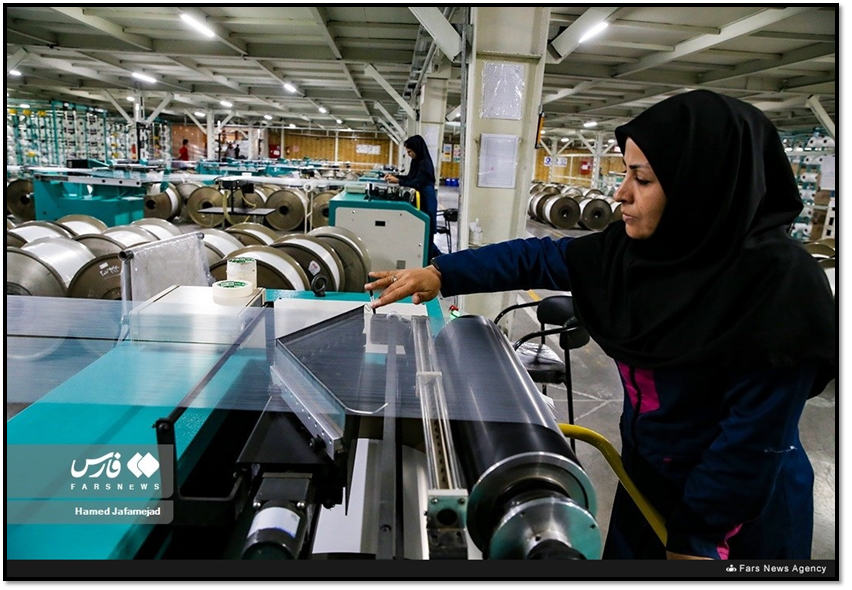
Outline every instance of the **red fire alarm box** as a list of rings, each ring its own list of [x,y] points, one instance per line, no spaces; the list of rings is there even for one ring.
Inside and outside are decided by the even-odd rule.
[[[280,149],[280,145],[274,144],[270,144],[269,147],[269,157],[272,158],[280,158],[281,151]]]
[[[592,162],[588,160],[582,160],[580,166],[580,174],[585,175],[590,175],[592,167]]]

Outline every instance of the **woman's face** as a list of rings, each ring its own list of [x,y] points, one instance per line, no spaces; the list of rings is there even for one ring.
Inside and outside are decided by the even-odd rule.
[[[646,239],[652,236],[659,225],[666,203],[666,198],[661,185],[649,164],[645,156],[632,139],[628,138],[625,144],[625,151],[623,159],[627,168],[624,180],[613,197],[615,201],[622,203],[622,218],[624,222],[627,235],[634,239]]]
[[[416,153],[410,148],[406,147],[406,152],[408,156],[412,159],[415,159],[416,157]]]

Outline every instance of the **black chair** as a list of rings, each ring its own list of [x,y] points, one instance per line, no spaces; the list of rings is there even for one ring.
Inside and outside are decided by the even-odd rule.
[[[574,424],[573,390],[570,363],[570,350],[579,348],[587,344],[590,340],[589,334],[574,313],[573,301],[571,295],[554,295],[535,302],[513,305],[502,310],[495,319],[496,324],[508,313],[518,309],[536,307],[536,315],[541,330],[527,334],[516,341],[513,346],[519,359],[534,382],[542,384],[542,391],[546,395],[547,384],[564,384],[566,389],[569,423]],[[550,335],[559,335],[559,345],[564,354],[564,362],[555,351],[545,344],[545,338]],[[531,341],[540,337],[539,343]],[[575,442],[571,439],[572,448]]]
[[[451,228],[450,224],[458,221],[459,212],[457,208],[453,208],[449,209],[445,209],[438,211],[438,215],[443,217],[444,221],[443,225],[436,227],[436,234],[447,234],[447,241],[448,253],[452,253],[452,243]]]

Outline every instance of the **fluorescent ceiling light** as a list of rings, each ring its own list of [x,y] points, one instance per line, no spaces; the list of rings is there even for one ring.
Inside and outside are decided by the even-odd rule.
[[[609,139],[608,142],[610,144],[612,144],[616,142],[616,140],[614,139]]]
[[[291,93],[293,93],[297,92],[297,91],[296,87],[292,84],[288,82],[285,82],[284,85],[285,90],[286,90]]]
[[[150,83],[156,83],[156,79],[150,76],[143,74],[135,72],[133,72],[132,75],[133,78],[144,81]]]
[[[582,125],[586,128],[592,128],[597,126],[597,122],[595,121],[589,121],[587,122],[586,122]]]
[[[272,118],[272,116],[271,116],[267,114],[268,115],[264,115],[264,119],[269,120],[273,119]]]
[[[590,29],[579,39],[578,43],[582,43],[587,40],[597,35],[609,26],[606,21],[602,21]]]
[[[20,71],[13,69],[9,71],[9,74],[13,76],[21,76],[22,74]]]
[[[28,104],[20,104],[19,107],[25,109],[31,108],[30,107],[30,105]]]
[[[292,123],[290,123],[289,128],[294,129],[296,128],[296,125]]]
[[[134,102],[135,100],[136,99],[132,96],[127,96],[126,99],[131,102]]]
[[[319,112],[325,114],[328,112],[326,108],[321,106],[319,107],[318,108]]]
[[[207,114],[201,111],[196,111],[195,110],[194,115],[200,117],[205,117],[206,115]]]
[[[183,13],[180,16],[183,21],[189,24],[209,38],[215,37],[215,33],[209,28],[203,24],[187,14]]]
[[[225,107],[227,107],[229,108],[233,106],[233,104],[227,101],[223,101],[225,100],[221,101],[220,100],[220,104]]]
[[[336,123],[338,124],[342,124],[342,120],[340,119],[336,119]]]
[[[562,137],[560,141],[564,143],[569,141],[569,138],[567,137]]]

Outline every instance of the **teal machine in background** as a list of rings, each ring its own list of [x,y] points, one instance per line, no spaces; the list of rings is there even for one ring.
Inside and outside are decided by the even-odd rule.
[[[54,221],[68,215],[76,214],[89,215],[102,221],[109,226],[124,225],[143,218],[146,190],[146,184],[140,175],[109,171],[103,172],[83,171],[79,174],[59,173],[37,173],[33,175],[33,196],[35,204],[35,215],[37,220]]]
[[[370,195],[370,187],[375,185],[349,183],[342,192],[329,201],[329,222],[331,226],[340,227],[354,232],[366,245],[372,264],[371,270],[388,270],[423,267],[428,263],[429,241],[429,217],[412,203],[410,197],[393,199]]]

